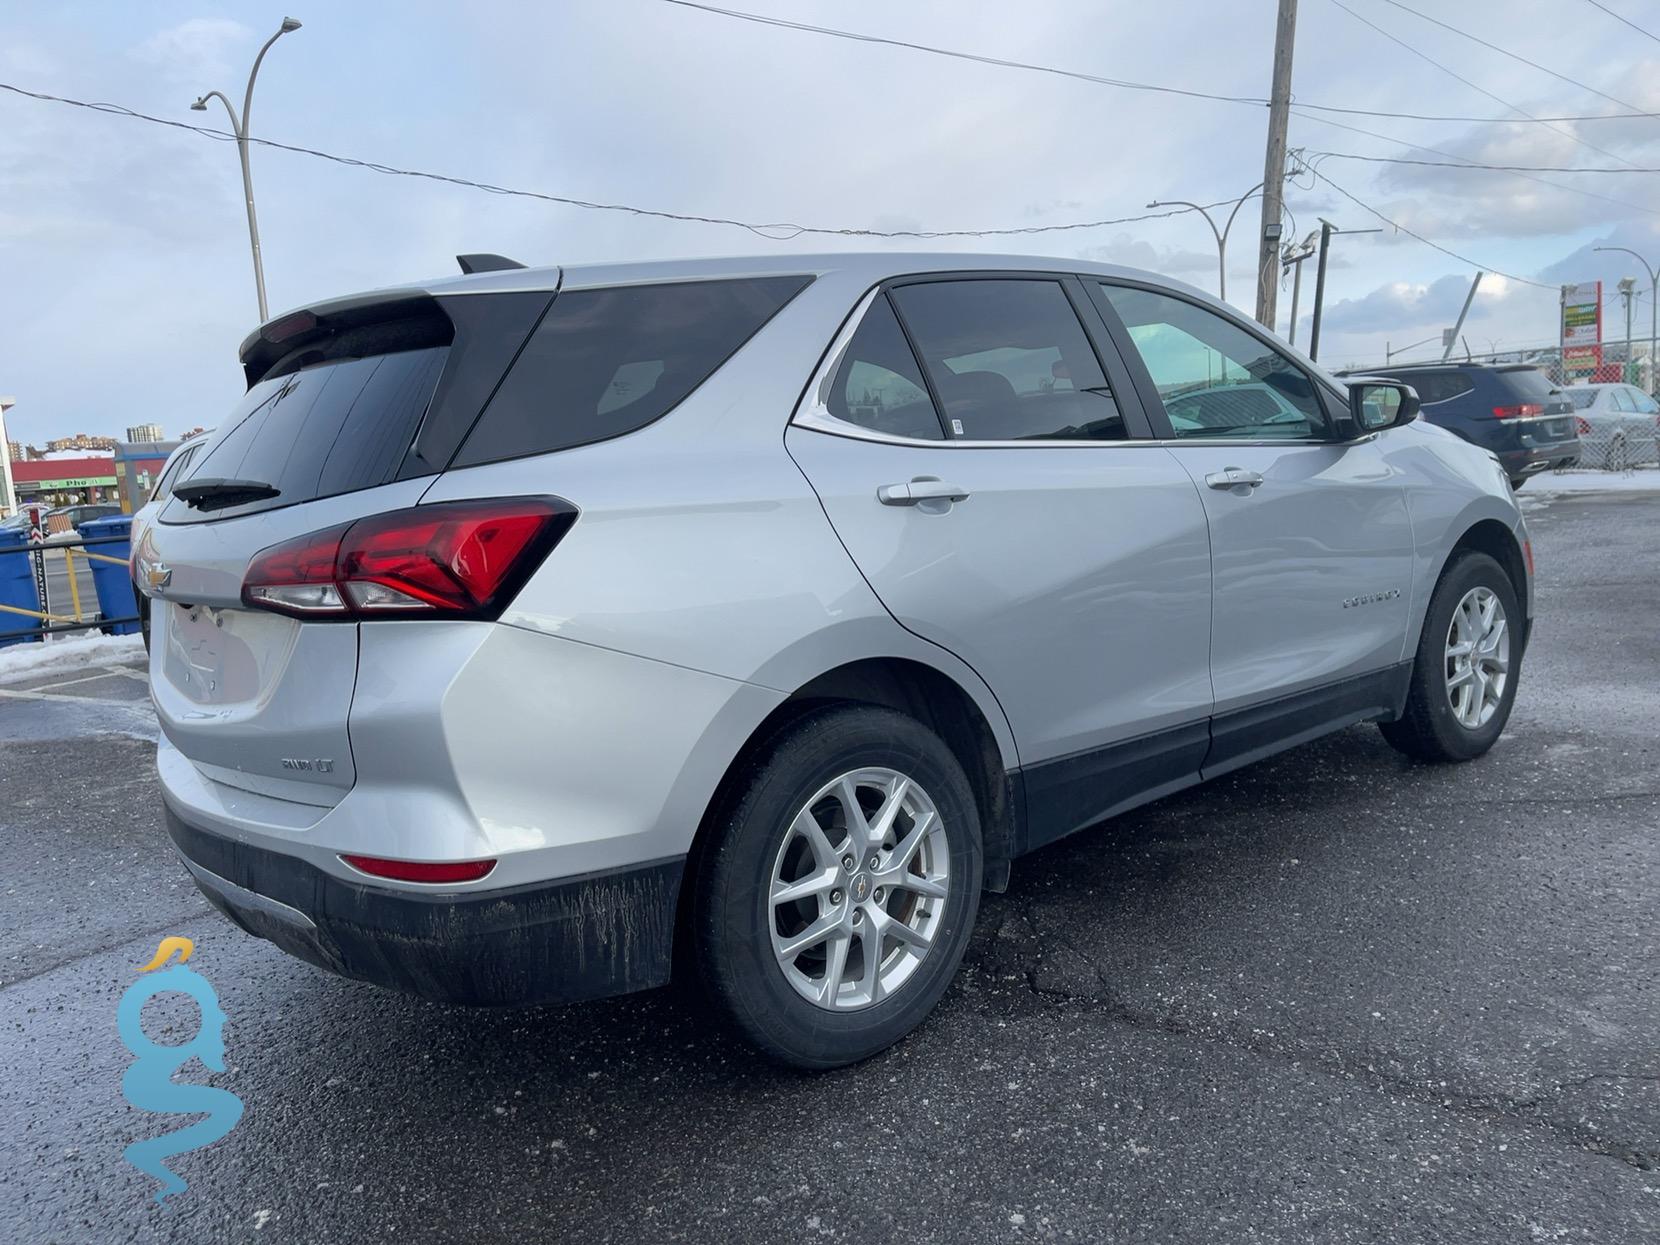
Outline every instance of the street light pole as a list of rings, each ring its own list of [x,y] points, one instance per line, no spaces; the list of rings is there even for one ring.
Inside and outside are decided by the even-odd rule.
[[[1650,369],[1649,389],[1652,394],[1660,391],[1660,358],[1656,358],[1656,345],[1660,338],[1660,272],[1639,253],[1629,248],[1619,247],[1596,246],[1593,251],[1610,251],[1626,253],[1638,259],[1651,279],[1651,336],[1649,361]]]
[[[257,295],[260,322],[264,323],[268,315],[262,260],[249,158],[249,119],[253,90],[260,66],[268,50],[283,35],[301,28],[302,23],[290,17],[285,17],[276,33],[267,40],[256,56],[248,80],[240,117],[231,102],[221,91],[213,90],[198,98],[190,107],[195,111],[206,111],[208,98],[218,98],[230,116],[232,129],[236,137],[240,161]]]
[[[1226,284],[1225,255],[1227,239],[1235,219],[1242,205],[1263,188],[1263,183],[1258,183],[1236,201],[1222,229],[1218,230],[1214,220],[1204,206],[1187,201],[1152,201],[1147,206],[1149,210],[1162,207],[1180,207],[1199,212],[1211,229],[1218,245],[1219,281],[1219,298],[1225,302],[1226,296],[1225,288]]]
[[[1318,254],[1315,299],[1313,308],[1308,356],[1312,360],[1318,359],[1319,338],[1323,312],[1327,259],[1331,234],[1339,232],[1354,233],[1372,233],[1381,232],[1381,227],[1359,230],[1343,230],[1321,217],[1321,224]]]

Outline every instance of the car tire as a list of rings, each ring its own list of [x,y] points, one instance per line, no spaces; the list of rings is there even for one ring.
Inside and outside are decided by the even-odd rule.
[[[1416,653],[1405,709],[1399,720],[1378,724],[1386,740],[1396,749],[1417,759],[1434,762],[1465,762],[1487,753],[1502,732],[1513,707],[1521,662],[1524,620],[1511,579],[1497,561],[1485,554],[1465,550],[1449,564],[1432,594]],[[1481,630],[1489,601],[1497,603],[1495,620],[1503,623],[1498,635]],[[1459,651],[1469,642],[1475,646],[1466,656]]]
[[[1603,466],[1605,470],[1616,471],[1624,471],[1630,466],[1626,443],[1623,435],[1615,435],[1611,440],[1604,454]]]
[[[691,933],[698,972],[708,997],[744,1038],[780,1063],[804,1069],[827,1069],[863,1060],[895,1043],[919,1025],[938,1003],[958,968],[977,915],[983,868],[978,810],[964,770],[942,740],[914,719],[886,708],[843,704],[819,709],[793,721],[752,755],[729,786],[730,796],[707,828],[713,837],[698,857]],[[848,792],[875,837],[896,794],[891,828],[855,853]],[[818,887],[798,900],[775,900],[785,887]],[[829,926],[836,932],[792,951],[794,944]],[[832,963],[842,966],[832,984]]]

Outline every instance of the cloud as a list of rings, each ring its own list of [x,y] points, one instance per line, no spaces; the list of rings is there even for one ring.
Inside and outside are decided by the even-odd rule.
[[[1343,299],[1324,308],[1322,328],[1349,333],[1386,332],[1404,335],[1453,325],[1468,293],[1473,275],[1449,274],[1428,283],[1394,282],[1379,286],[1360,298]],[[1468,315],[1471,322],[1492,316],[1508,294],[1510,284],[1498,276],[1486,276]]]
[[[229,18],[192,18],[151,35],[130,51],[134,59],[161,72],[164,77],[176,82],[204,83],[210,88],[232,75],[233,68],[229,54],[251,41],[254,33],[250,27]]]

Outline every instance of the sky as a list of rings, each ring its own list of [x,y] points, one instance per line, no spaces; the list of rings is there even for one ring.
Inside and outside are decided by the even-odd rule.
[[[753,221],[874,230],[1040,227],[1140,215],[1155,198],[1214,202],[1240,195],[1263,177],[1264,107],[1134,90],[761,25],[655,0],[466,4],[363,0],[347,5],[0,1],[0,83],[222,128],[225,112],[190,113],[189,102],[211,88],[240,101],[251,58],[288,11],[305,25],[275,45],[261,70],[251,118],[254,135],[379,163],[562,196]],[[27,443],[157,421],[170,433],[218,422],[243,389],[235,351],[257,320],[235,145],[189,132],[0,92],[0,393],[16,397],[8,434]],[[1610,338],[1624,332],[1614,281],[1640,275],[1637,334],[1646,332],[1651,302],[1637,260],[1591,247],[1625,245],[1660,264],[1660,174],[1517,174],[1368,162],[1314,152],[1540,166],[1660,167],[1660,118],[1490,125],[1303,111],[1290,119],[1290,145],[1318,168],[1287,186],[1287,237],[1304,237],[1324,217],[1349,230],[1381,225],[1365,207],[1471,261],[1467,264],[1394,229],[1333,239],[1320,356],[1332,367],[1381,361],[1385,351],[1435,337],[1403,357],[1431,358],[1478,265],[1488,269],[1464,330],[1475,352],[1555,340],[1559,283],[1604,280]],[[731,226],[670,221],[505,196],[255,147],[253,171],[271,309],[455,271],[455,254],[491,250],[534,264],[862,247],[998,251],[1126,263],[1216,289],[1216,241],[1198,215],[1018,236],[915,242],[806,237],[774,241]],[[1301,0],[1292,86],[1298,104],[1470,117],[1562,116],[1660,110],[1660,43],[1582,0],[1404,0],[1416,8],[1539,64],[1530,68],[1382,0]],[[1275,19],[1273,0],[1070,0],[994,6],[939,0],[723,0],[725,7],[1100,76],[1256,99],[1268,95]],[[1247,202],[1229,239],[1228,295],[1249,313],[1259,207]],[[1660,0],[1603,0],[1609,8],[1660,36]],[[1305,343],[1315,272],[1306,264],[1297,339]],[[1289,329],[1290,288],[1280,294],[1280,332]]]

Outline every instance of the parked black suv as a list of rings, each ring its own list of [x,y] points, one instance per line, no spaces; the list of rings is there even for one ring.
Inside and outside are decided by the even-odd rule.
[[[1496,454],[1515,489],[1538,471],[1574,465],[1579,461],[1581,449],[1569,396],[1538,368],[1527,364],[1438,363],[1364,368],[1338,375],[1365,375],[1392,378],[1413,386],[1422,404],[1420,417]]]

